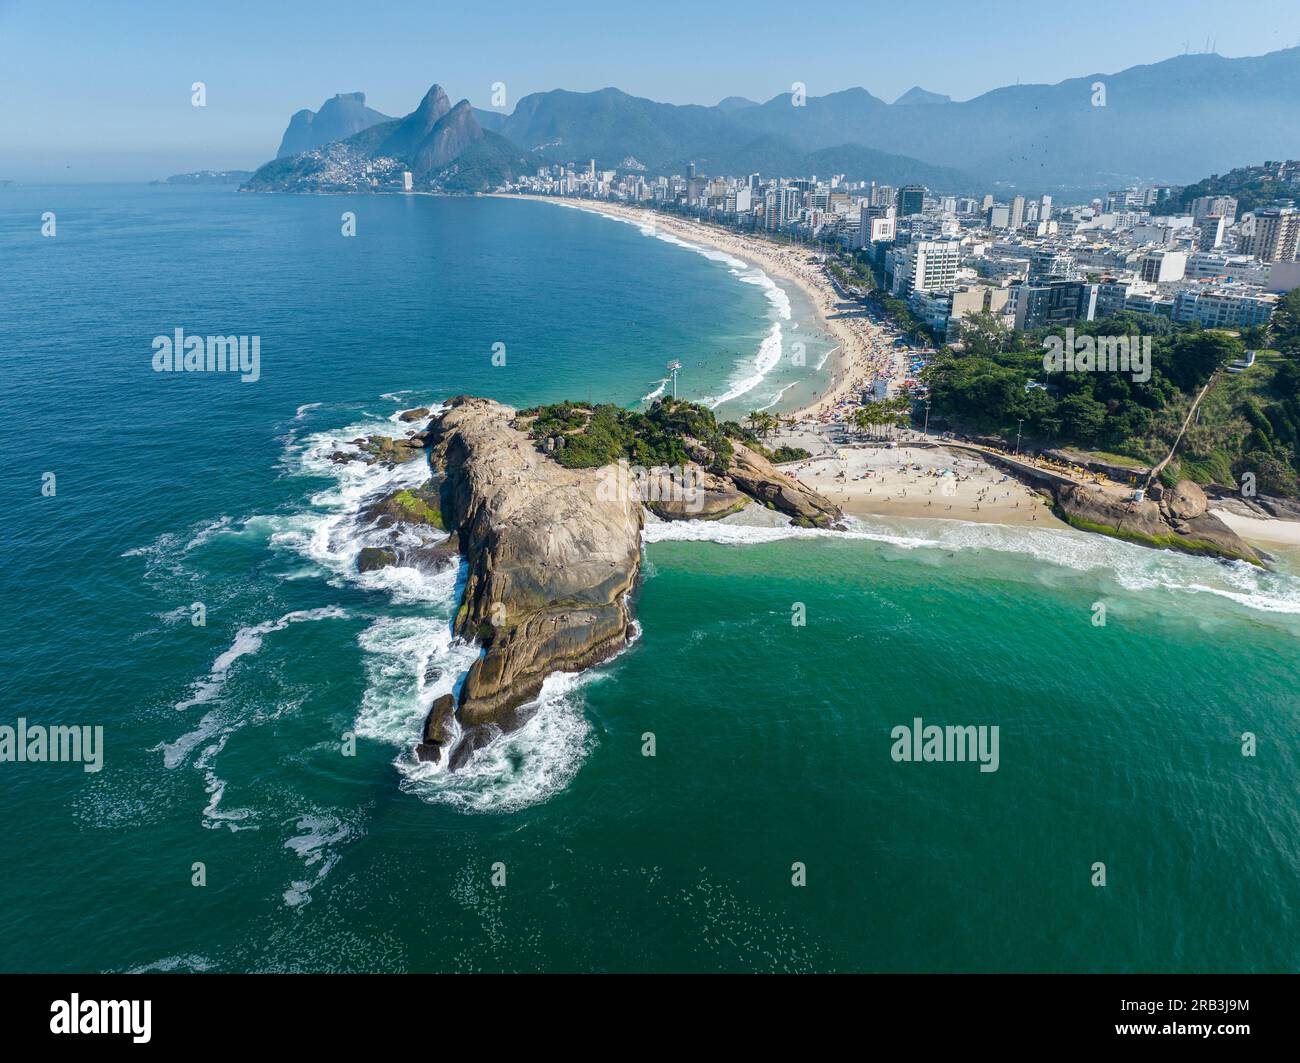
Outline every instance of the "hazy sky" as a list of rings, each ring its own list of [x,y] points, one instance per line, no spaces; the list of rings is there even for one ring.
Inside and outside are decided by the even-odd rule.
[[[599,2],[589,0],[414,2],[396,0],[0,0],[0,176],[28,180],[146,179],[197,168],[253,168],[273,155],[290,114],[341,91],[365,91],[370,105],[393,116],[409,112],[435,80],[453,97],[488,107],[492,82],[505,82],[510,108],[525,94],[560,87],[581,91],[611,86],[666,102],[712,104],[731,93],[764,100],[802,80],[811,96],[859,85],[890,101],[914,84],[962,99],[1014,82],[1050,82],[1152,62],[1214,42],[1223,56],[1254,55],[1300,44],[1300,4],[1293,0],[1156,0],[1063,4],[1042,0],[803,3],[791,0]],[[206,82],[207,107],[191,107],[191,83]]]

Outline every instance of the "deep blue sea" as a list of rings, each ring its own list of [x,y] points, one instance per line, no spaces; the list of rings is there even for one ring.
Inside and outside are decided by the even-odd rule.
[[[470,391],[522,406],[567,397],[634,405],[662,387],[668,360],[682,360],[681,395],[712,402],[759,378],[718,411],[733,416],[773,401],[792,376],[774,342],[800,327],[825,349],[797,299],[748,269],[599,217],[546,204],[479,199],[251,196],[221,189],[99,185],[0,188],[0,411],[4,428],[0,722],[103,726],[103,770],[62,763],[0,763],[0,970],[967,971],[1295,970],[1300,964],[1300,582],[1293,556],[1266,573],[1061,530],[879,520],[842,535],[677,524],[650,535],[637,607],[641,636],[621,657],[583,676],[553,676],[531,721],[454,774],[416,762],[411,751],[429,701],[452,686],[475,652],[450,638],[458,574],[355,573],[363,501],[425,473],[331,464],[335,444],[369,431],[402,432],[396,412]],[[927,724],[1000,727],[1000,765],[895,762],[890,731],[919,717]],[[153,371],[153,340],[175,331],[259,337],[259,376]],[[56,214],[57,236],[40,235],[45,211]]]

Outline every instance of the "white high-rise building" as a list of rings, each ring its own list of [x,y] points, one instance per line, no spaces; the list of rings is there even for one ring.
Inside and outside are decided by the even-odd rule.
[[[1183,279],[1186,271],[1187,257],[1185,253],[1158,249],[1147,254],[1141,259],[1139,276],[1142,280],[1149,283],[1167,283]]]
[[[1205,250],[1216,249],[1222,246],[1227,222],[1225,217],[1217,215],[1206,215],[1200,221],[1198,227],[1198,242],[1199,248]]]
[[[894,294],[907,295],[917,291],[948,291],[955,287],[960,257],[960,246],[958,240],[939,240],[935,241],[919,241],[902,250],[895,258]]]
[[[896,232],[896,213],[894,207],[869,206],[864,203],[861,209],[859,232],[859,247],[867,247],[873,244],[893,240]]]

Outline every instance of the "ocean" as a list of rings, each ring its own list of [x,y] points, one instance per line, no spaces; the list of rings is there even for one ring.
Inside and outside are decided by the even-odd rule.
[[[37,971],[1254,971],[1300,967],[1300,571],[1292,554],[1267,573],[1062,530],[877,520],[842,534],[675,524],[649,530],[636,640],[620,657],[581,676],[552,676],[533,719],[454,774],[416,762],[411,751],[430,699],[451,688],[475,652],[450,638],[459,575],[355,571],[363,501],[423,473],[332,464],[334,446],[368,431],[401,432],[397,411],[469,391],[521,406],[569,397],[632,406],[663,388],[667,360],[683,361],[678,392],[733,416],[812,388],[820,354],[800,371],[781,360],[800,329],[816,352],[830,349],[798,297],[744,266],[591,214],[544,204],[465,199],[251,196],[226,189],[99,185],[0,188],[0,349],[4,370],[5,611],[0,616],[0,724],[102,726],[103,770],[67,763],[0,763],[0,969]],[[259,375],[154,372],[153,340],[175,331],[259,337]],[[914,723],[1000,729],[997,771],[968,762],[897,762],[893,732]],[[45,211],[55,212],[57,236],[40,235]],[[358,235],[339,233],[350,210]]]

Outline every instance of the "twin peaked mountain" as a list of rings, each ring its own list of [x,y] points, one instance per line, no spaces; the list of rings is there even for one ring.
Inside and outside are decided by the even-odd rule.
[[[293,115],[275,160],[261,167],[244,187],[255,191],[356,191],[394,185],[407,170],[416,188],[437,187],[453,191],[481,191],[514,177],[525,164],[519,152],[499,135],[484,131],[467,99],[453,105],[440,85],[433,85],[413,112],[397,120],[366,106],[364,93],[339,94],[326,102],[317,113],[306,109]]]
[[[1095,73],[1050,84],[1004,86],[961,102],[916,86],[890,104],[860,87],[805,97],[797,107],[788,91],[759,102],[732,95],[715,106],[675,105],[633,96],[612,87],[583,93],[559,89],[522,96],[511,112],[474,110],[465,100],[453,107],[437,85],[411,115],[395,120],[367,107],[361,93],[334,97],[319,109],[293,115],[277,160],[260,170],[249,186],[300,191],[387,188],[409,169],[417,186],[476,192],[547,164],[596,162],[598,170],[644,168],[648,176],[685,172],[693,161],[702,174],[844,175],[894,185],[918,183],[940,192],[973,192],[985,189],[1100,193],[1129,184],[1185,184],[1253,161],[1293,157],[1300,135],[1300,47],[1253,57],[1189,54],[1109,74]]]

